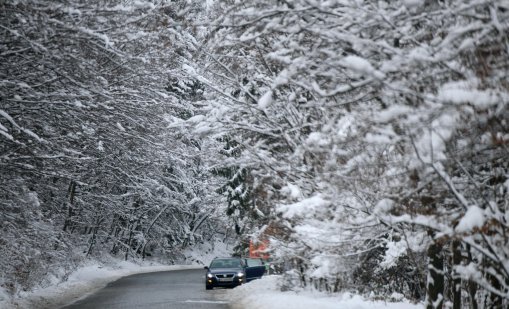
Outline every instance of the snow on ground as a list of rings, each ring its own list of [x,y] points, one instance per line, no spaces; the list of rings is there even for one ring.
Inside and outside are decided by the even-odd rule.
[[[0,308],[33,308],[37,309],[48,308],[57,308],[69,304],[94,292],[105,286],[110,282],[114,281],[122,277],[138,273],[174,270],[202,268],[201,266],[193,265],[166,265],[150,262],[139,264],[127,261],[122,261],[112,266],[102,266],[96,263],[91,262],[75,271],[69,276],[67,281],[63,282],[44,288],[36,289],[30,292],[23,292],[10,301],[5,293],[0,290]]]
[[[329,295],[324,293],[308,291],[296,291],[281,292],[278,288],[278,282],[281,276],[267,276],[262,278],[228,291],[226,296],[230,301],[234,309],[278,309],[282,308],[303,309],[315,308],[326,309],[422,309],[422,305],[403,301],[395,302],[373,301],[369,301],[358,295],[347,293],[336,295]]]

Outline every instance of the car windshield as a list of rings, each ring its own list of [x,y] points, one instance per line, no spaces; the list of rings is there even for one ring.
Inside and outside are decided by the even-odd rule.
[[[210,268],[240,268],[241,266],[240,260],[236,259],[216,259],[212,261],[210,265]]]

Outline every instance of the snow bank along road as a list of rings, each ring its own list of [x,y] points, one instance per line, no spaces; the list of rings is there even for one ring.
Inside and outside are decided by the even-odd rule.
[[[158,272],[138,274],[124,277],[114,282],[109,283],[106,287],[89,296],[61,309],[110,308],[155,308],[184,309],[194,308],[199,309],[203,308],[218,309],[222,309],[229,308],[227,301],[222,300],[218,300],[225,291],[219,290],[205,291],[204,280],[205,271],[202,269],[194,269],[190,270],[182,270]]]

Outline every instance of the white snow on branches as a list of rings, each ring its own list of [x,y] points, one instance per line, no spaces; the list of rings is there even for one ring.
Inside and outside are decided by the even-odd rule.
[[[386,244],[386,251],[384,255],[384,259],[379,264],[382,269],[387,269],[397,265],[398,258],[406,253],[407,249],[407,245],[404,241],[400,241],[396,242],[391,241]]]
[[[268,90],[258,101],[258,106],[263,109],[266,109],[272,102],[272,98],[273,94],[272,90]]]
[[[469,208],[456,227],[455,231],[459,233],[467,232],[471,232],[473,229],[482,227],[485,222],[485,215],[484,210],[475,205],[469,207]]]
[[[325,199],[319,194],[303,200],[299,202],[288,205],[282,205],[278,206],[278,211],[282,213],[284,218],[290,218],[304,216],[312,216],[317,209],[325,206],[329,204]]]
[[[351,56],[347,56],[340,61],[340,64],[347,68],[359,73],[373,76],[382,80],[385,76],[385,74],[377,70],[372,66],[370,62],[363,58],[362,57],[350,55]]]

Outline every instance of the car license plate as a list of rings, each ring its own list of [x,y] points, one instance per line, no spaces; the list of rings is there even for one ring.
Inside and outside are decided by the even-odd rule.
[[[218,278],[218,281],[221,282],[229,282],[233,281],[233,278]]]

